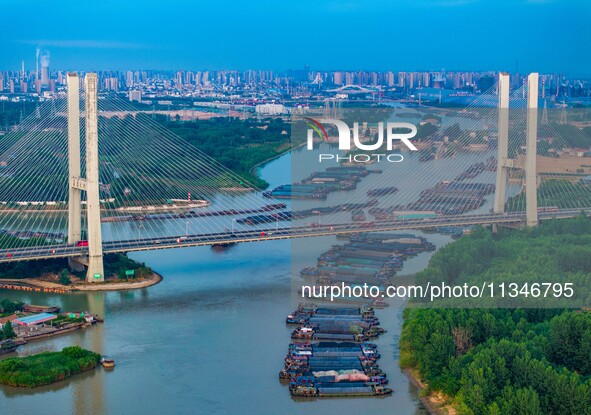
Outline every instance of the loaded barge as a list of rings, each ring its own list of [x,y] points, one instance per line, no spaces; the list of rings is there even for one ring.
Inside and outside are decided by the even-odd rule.
[[[361,382],[348,382],[346,383],[315,383],[299,385],[295,385],[290,391],[293,396],[310,397],[355,397],[378,396],[382,396],[392,394],[392,389],[384,387],[385,386]]]

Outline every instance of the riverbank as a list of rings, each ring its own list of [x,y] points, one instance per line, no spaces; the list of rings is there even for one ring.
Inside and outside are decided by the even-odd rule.
[[[401,369],[413,386],[415,386],[418,390],[418,397],[421,402],[430,415],[456,415],[457,411],[452,407],[446,403],[447,399],[442,393],[434,393],[424,394],[429,387],[424,382],[420,380],[420,376],[416,370],[410,369]]]
[[[301,144],[295,146],[291,146],[283,151],[256,164],[251,167],[248,171],[248,173],[259,178],[260,175],[256,173],[257,168],[262,167],[270,162],[279,158],[285,155],[306,145],[306,142],[302,142]]]
[[[151,276],[138,281],[123,281],[117,282],[108,280],[102,283],[83,283],[73,284],[71,287],[71,291],[109,291],[130,290],[149,287],[158,284],[164,279],[160,274],[153,272]]]
[[[0,289],[54,293],[63,293],[93,291],[106,291],[129,290],[144,288],[152,286],[161,282],[163,278],[160,274],[153,272],[149,277],[131,281],[120,281],[108,280],[102,283],[75,283],[71,285],[64,285],[53,282],[35,278],[9,279],[0,279]]]

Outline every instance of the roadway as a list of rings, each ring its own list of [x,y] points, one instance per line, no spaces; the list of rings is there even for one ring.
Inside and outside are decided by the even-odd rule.
[[[119,241],[103,241],[103,253],[110,253],[139,251],[225,244],[327,236],[348,233],[376,232],[381,231],[396,231],[436,227],[505,224],[514,224],[525,223],[525,212],[514,213],[496,214],[491,213],[466,215],[446,216],[424,219],[408,219],[392,221],[357,222],[312,226],[308,225],[287,227],[258,228],[250,230],[229,231],[196,235],[183,235],[144,239],[135,239]],[[0,250],[0,262],[10,262],[65,257],[85,256],[88,252],[89,247],[61,244],[59,245],[48,245]],[[539,220],[558,219],[574,217],[581,214],[582,209],[564,209],[553,212],[538,212]],[[591,209],[584,209],[585,214],[590,215]]]

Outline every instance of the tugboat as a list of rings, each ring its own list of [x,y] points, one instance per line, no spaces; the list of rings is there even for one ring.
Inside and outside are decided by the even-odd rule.
[[[236,245],[236,242],[224,242],[222,243],[213,244],[212,243],[211,248],[216,251],[221,251],[225,250],[225,249],[233,246]]]
[[[100,362],[104,368],[114,368],[115,366],[115,360],[107,356],[103,356],[102,358],[101,356]]]

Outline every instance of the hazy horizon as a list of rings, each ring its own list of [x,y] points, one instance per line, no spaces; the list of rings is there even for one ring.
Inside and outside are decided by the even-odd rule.
[[[181,0],[171,5],[154,0],[121,2],[106,0],[98,4],[77,4],[73,7],[45,8],[31,7],[5,2],[3,9],[6,19],[0,30],[4,45],[0,65],[3,70],[19,70],[23,59],[27,70],[35,68],[35,49],[40,48],[50,51],[50,68],[66,70],[244,70],[248,69],[282,71],[310,66],[311,70],[434,71],[494,71],[560,73],[576,76],[591,75],[591,59],[585,49],[591,40],[591,7],[586,0],[435,0],[403,0],[396,2],[384,0],[355,0],[342,2],[305,0],[294,4],[282,4],[267,0],[252,2],[229,1],[223,2]]]

